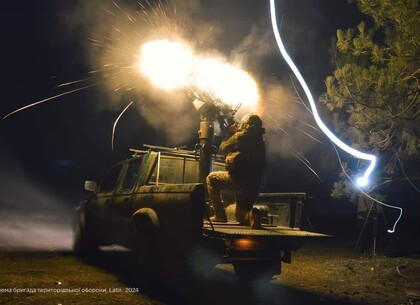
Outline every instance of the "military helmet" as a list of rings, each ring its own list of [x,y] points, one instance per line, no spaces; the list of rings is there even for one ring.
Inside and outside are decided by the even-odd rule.
[[[261,118],[257,115],[252,113],[249,113],[242,117],[241,122],[241,126],[245,127],[251,127],[259,129],[262,128],[262,122]]]

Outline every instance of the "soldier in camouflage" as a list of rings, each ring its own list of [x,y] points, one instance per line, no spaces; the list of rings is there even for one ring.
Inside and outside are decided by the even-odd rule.
[[[242,118],[241,123],[238,129],[233,131],[231,136],[221,143],[220,148],[220,153],[226,156],[225,161],[227,171],[220,171],[212,172],[208,175],[206,180],[209,197],[215,211],[215,215],[210,220],[217,222],[227,222],[227,218],[221,196],[221,190],[230,190],[235,193],[236,201],[236,210],[235,212],[237,220],[240,224],[249,225],[253,228],[257,229],[261,228],[261,218],[257,209],[253,208],[254,202],[257,198],[264,166],[266,150],[263,135],[265,131],[263,127],[261,118],[255,114],[247,114]]]

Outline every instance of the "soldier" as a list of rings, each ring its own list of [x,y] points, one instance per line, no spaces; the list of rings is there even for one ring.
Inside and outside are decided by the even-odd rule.
[[[220,146],[220,153],[226,156],[225,161],[227,171],[221,171],[211,172],[206,179],[209,197],[215,211],[215,215],[211,217],[211,221],[220,222],[227,222],[227,218],[221,196],[221,190],[231,190],[235,193],[236,201],[236,210],[235,212],[237,220],[240,224],[249,225],[253,228],[257,229],[261,228],[261,217],[258,209],[253,208],[254,202],[258,195],[262,175],[265,162],[265,156],[266,150],[263,135],[266,132],[262,126],[262,120],[258,115],[250,113],[244,116],[241,121],[239,128],[232,126],[232,133],[229,138],[222,142]]]

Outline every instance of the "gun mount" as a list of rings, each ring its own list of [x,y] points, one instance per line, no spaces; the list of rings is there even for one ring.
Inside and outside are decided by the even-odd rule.
[[[200,182],[205,183],[206,178],[210,171],[211,165],[211,155],[217,151],[213,144],[214,140],[214,123],[216,119],[223,133],[228,133],[231,126],[237,124],[234,117],[241,105],[239,103],[234,109],[229,105],[218,98],[208,93],[199,93],[193,92],[189,94],[194,98],[193,105],[200,115],[200,127],[198,132],[199,138],[199,142],[196,148],[199,152],[200,167]]]

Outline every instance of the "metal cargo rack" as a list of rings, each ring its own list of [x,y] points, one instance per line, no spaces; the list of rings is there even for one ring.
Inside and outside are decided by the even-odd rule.
[[[143,146],[148,149],[146,150],[134,149],[132,148],[129,150],[132,154],[133,158],[138,156],[143,155],[150,151],[154,151],[159,152],[166,155],[173,156],[177,156],[184,157],[193,158],[197,160],[199,159],[199,149],[194,150],[190,150],[182,149],[175,147],[168,147],[145,144]],[[213,158],[214,160],[219,162],[224,161],[224,156],[219,154],[213,154]]]

